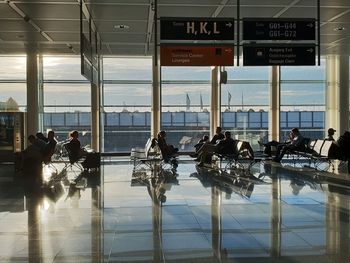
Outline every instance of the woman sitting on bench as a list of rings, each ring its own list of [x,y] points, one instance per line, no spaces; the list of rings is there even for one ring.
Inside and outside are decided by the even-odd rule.
[[[79,136],[79,134],[77,130],[73,131],[69,134],[70,138],[69,143],[68,141],[67,147],[69,151],[69,158],[74,162],[80,159],[81,157],[86,156],[87,153],[85,149],[81,147],[81,144],[78,138]]]

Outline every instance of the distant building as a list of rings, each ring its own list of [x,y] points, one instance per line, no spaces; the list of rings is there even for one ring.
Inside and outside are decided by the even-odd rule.
[[[7,100],[8,101],[2,102],[0,100],[0,111],[19,111],[19,107],[17,102],[11,97]]]

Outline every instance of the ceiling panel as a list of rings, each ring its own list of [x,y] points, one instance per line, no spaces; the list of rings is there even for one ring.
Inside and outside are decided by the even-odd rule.
[[[21,33],[15,32],[0,32],[0,39],[4,40],[5,41],[18,41],[31,42],[44,41],[48,41],[47,39],[42,36],[39,32],[29,32],[31,33],[23,32],[19,32]]]
[[[253,7],[245,7],[241,8],[241,18],[248,17],[272,17],[282,9],[283,8],[277,7],[262,7],[256,8],[252,6]]]
[[[77,32],[68,32],[70,33],[65,32],[59,33],[61,32],[47,32],[47,33],[54,41],[63,42],[71,43],[72,42],[80,42],[80,35],[79,31],[75,31]]]
[[[57,54],[61,53],[64,54],[71,53],[69,54],[74,54],[78,55],[79,53],[79,49],[76,49],[76,52],[75,52],[65,44],[57,44],[43,43],[45,44],[40,44],[38,45],[40,49],[45,50],[45,53],[48,54],[53,54],[51,53]]]
[[[60,21],[54,20],[34,20],[35,23],[44,31],[49,31],[68,32],[73,32],[71,31],[79,32],[80,30],[80,21],[78,20],[58,20]]]
[[[9,52],[20,51],[25,52],[25,42],[39,42],[38,47],[41,52],[54,52],[73,53],[66,44],[73,44],[73,49],[79,50],[80,14],[78,0],[17,0],[11,2],[24,12],[35,24],[34,26],[25,21],[4,1],[0,1],[0,52],[9,51]],[[90,11],[104,43],[103,53],[113,55],[124,55],[128,54],[143,55],[145,50],[147,30],[154,26],[148,24],[150,5],[151,0],[85,0],[86,5]],[[322,52],[348,52],[350,43],[350,0],[321,0],[321,20],[322,24],[321,31]],[[231,17],[236,18],[236,0],[229,0],[226,5],[220,4],[226,1],[218,0],[158,0],[158,16],[199,17]],[[283,11],[281,17],[316,17],[316,7],[317,0],[241,0],[241,17],[273,17]],[[50,42],[40,34],[38,30],[45,32],[55,41]],[[127,25],[128,29],[116,29],[114,25]],[[334,28],[341,26],[347,29],[335,32]],[[84,20],[84,32],[88,31],[88,24]],[[153,49],[151,45],[150,49],[152,54]],[[329,22],[331,18],[333,22]]]
[[[222,1],[223,0],[190,0],[192,1],[186,0],[176,0],[178,1],[170,0],[158,0],[158,3],[160,6],[165,5],[174,5],[174,4],[182,6],[185,5],[199,6],[202,5],[215,5],[215,6],[219,5]]]
[[[101,37],[105,43],[133,43],[144,44],[146,40],[146,35],[144,34],[126,34],[108,33],[103,33],[102,32]]]
[[[281,17],[286,17],[305,18],[317,18],[317,11],[315,8],[309,7],[303,7],[305,8],[298,7],[294,7],[296,8],[291,8],[286,11]],[[321,17],[321,21],[327,21],[340,13],[344,11],[344,9],[336,8],[325,8],[327,9],[322,9]]]
[[[78,2],[74,2],[73,4],[57,4],[60,2],[53,4],[37,3],[40,1],[36,1],[35,4],[28,3],[24,4],[19,2],[18,7],[32,19],[47,19],[51,20],[56,19],[60,20],[61,19],[69,19],[73,20],[75,19],[79,19],[80,15],[80,10]]]
[[[332,54],[345,55],[349,55],[350,51],[350,45],[345,45],[341,46],[338,46],[330,48],[328,48],[325,50],[323,50],[323,54]]]
[[[186,6],[185,8],[180,6],[169,6],[165,7],[163,6],[159,6],[158,11],[159,17],[165,16],[176,17],[211,17],[216,8],[215,6],[205,7],[200,7]]]
[[[97,20],[102,20],[100,19],[107,20],[147,20],[148,18],[148,6],[143,6],[135,5],[137,6],[129,5],[124,6],[122,5],[108,5],[110,6],[102,5],[90,5],[91,9],[92,17]]]
[[[124,46],[112,45],[110,45],[110,48],[112,52],[112,54],[132,55],[136,55],[140,56],[144,55],[144,46],[122,45]]]
[[[340,22],[349,23],[350,21],[350,8],[345,10],[343,10],[347,12],[347,13],[341,16],[340,17],[333,20],[335,22]],[[348,29],[350,29],[349,27]],[[349,2],[350,4],[350,1]]]
[[[338,40],[346,38],[348,36],[334,35],[321,35],[321,43],[324,44],[331,43]]]
[[[22,3],[34,3],[32,4],[41,3],[55,3],[59,2],[61,4],[68,4],[75,3],[78,1],[76,0],[9,0],[12,2],[17,3],[15,4]]]
[[[122,4],[127,5],[133,5],[137,4],[141,5],[145,5],[149,4],[150,1],[148,0],[85,0],[85,3],[90,6],[92,4],[96,4],[94,5],[100,4],[98,5],[113,4],[118,5]]]
[[[334,6],[332,7],[350,6],[350,2],[347,0],[320,0],[320,6],[323,7],[327,7]],[[297,4],[297,5],[304,6],[317,6],[317,0],[300,0]]]
[[[262,6],[266,5],[271,6],[275,5],[276,6],[283,7],[287,6],[293,2],[295,0],[271,0],[267,1],[255,0],[241,0],[240,3],[241,6]],[[230,3],[235,5],[238,3],[235,1],[231,0]]]
[[[114,21],[96,21],[95,23],[97,27],[99,32],[104,32],[113,33],[111,32],[120,33],[124,33],[126,34],[131,32],[136,33],[141,33],[145,34],[145,33],[147,29],[147,22],[146,20],[138,21],[128,21],[116,20]],[[114,27],[118,25],[125,25],[129,27],[130,28],[119,29]]]
[[[16,19],[20,18],[20,16],[10,8],[8,4],[2,3],[0,3],[0,17],[1,19],[12,18],[18,18]]]
[[[350,23],[328,23],[321,26],[321,34],[331,34],[345,36],[350,36]],[[338,31],[339,28],[344,28],[344,30]]]
[[[3,32],[19,31],[26,32],[33,32],[37,30],[33,27],[33,26],[21,19],[22,20],[4,20],[0,19],[0,31]]]

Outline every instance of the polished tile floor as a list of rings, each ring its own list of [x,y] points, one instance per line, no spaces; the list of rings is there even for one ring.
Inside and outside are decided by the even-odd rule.
[[[17,178],[14,183],[7,167],[0,167],[0,262],[93,262],[291,262],[350,262],[350,226],[349,222],[350,186],[346,182],[348,175],[340,175],[343,180],[327,181],[323,173],[264,162],[254,165],[250,178],[240,173],[218,173],[214,170],[196,167],[192,161],[181,160],[177,172],[156,167],[152,172],[140,166],[134,173],[132,164],[126,159],[118,159],[114,162],[105,163],[98,172],[83,173],[68,170],[65,174],[59,166],[59,174],[52,177],[44,171],[44,188],[24,184]]]

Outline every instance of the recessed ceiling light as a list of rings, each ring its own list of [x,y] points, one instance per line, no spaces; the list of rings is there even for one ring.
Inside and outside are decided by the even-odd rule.
[[[130,26],[122,24],[118,24],[120,25],[114,25],[114,29],[129,29],[130,27]]]
[[[345,29],[347,28],[340,26],[333,29],[335,31],[342,31],[347,30]]]

